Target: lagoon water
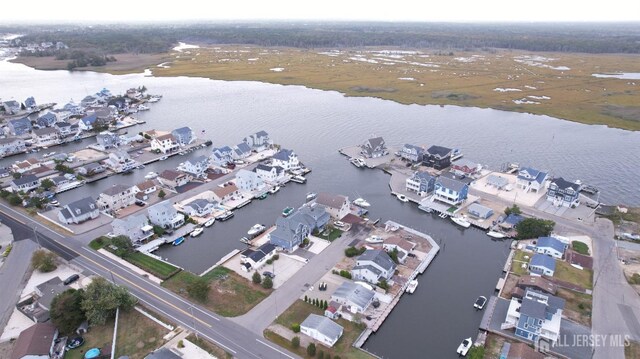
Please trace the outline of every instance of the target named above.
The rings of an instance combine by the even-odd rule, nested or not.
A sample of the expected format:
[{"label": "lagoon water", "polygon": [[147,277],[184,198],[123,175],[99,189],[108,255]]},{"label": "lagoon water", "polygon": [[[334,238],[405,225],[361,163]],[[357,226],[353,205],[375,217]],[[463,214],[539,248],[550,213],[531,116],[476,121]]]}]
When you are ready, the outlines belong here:
[{"label": "lagoon water", "polygon": [[[543,116],[474,108],[407,105],[371,98],[348,98],[336,92],[252,82],[229,82],[187,77],[169,78],[146,77],[140,74],[118,76],[88,72],[38,71],[19,64],[0,62],[0,98],[22,100],[33,95],[39,103],[56,102],[62,105],[72,98],[76,101],[105,87],[113,93],[123,93],[127,88],[145,85],[151,94],[163,94],[162,102],[150,105],[152,110],[136,115],[148,123],[128,130],[136,132],[143,129],[170,129],[187,124],[217,145],[237,145],[246,134],[265,129],[276,143],[295,150],[303,162],[313,169],[307,185],[289,184],[277,194],[263,201],[256,201],[238,211],[236,216],[227,222],[217,223],[198,239],[189,239],[179,247],[164,247],[156,253],[195,273],[201,273],[232,249],[244,247],[238,240],[255,223],[272,224],[285,206],[301,204],[308,191],[328,191],[366,199],[372,204],[370,217],[394,220],[432,235],[443,248],[425,274],[419,277],[420,284],[415,294],[404,297],[378,333],[372,336],[364,347],[385,358],[454,358],[456,349],[462,339],[476,335],[481,313],[474,310],[472,304],[478,295],[491,295],[508,253],[508,242],[491,241],[483,232],[475,229],[463,230],[442,219],[421,212],[413,205],[400,203],[388,194],[388,176],[380,171],[356,169],[336,152],[340,148],[359,143],[372,134],[383,136],[389,145],[400,146],[405,143],[424,145],[438,144],[461,149],[465,156],[497,170],[504,162],[515,162],[548,170],[555,176],[581,180],[602,189],[601,201],[640,206],[638,154],[640,154],[640,133],[574,123]],[[58,195],[62,204],[80,196],[94,195],[117,182],[138,183],[148,171],[157,171],[185,160],[187,156],[176,156],[166,161],[158,162],[127,176],[116,176]],[[56,148],[59,153],[88,145],[92,139]],[[7,165],[25,155],[1,160],[0,165]]]}]

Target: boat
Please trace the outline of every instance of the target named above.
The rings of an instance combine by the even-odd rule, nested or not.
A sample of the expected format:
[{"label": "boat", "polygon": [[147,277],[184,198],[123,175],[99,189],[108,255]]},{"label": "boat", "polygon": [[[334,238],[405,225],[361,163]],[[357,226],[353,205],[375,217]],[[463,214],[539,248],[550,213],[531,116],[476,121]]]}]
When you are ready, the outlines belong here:
[{"label": "boat", "polygon": [[159,158],[160,161],[164,161],[164,160],[168,159],[168,156],[161,156],[163,157]]},{"label": "boat", "polygon": [[182,235],[181,237],[176,238],[173,242],[172,244],[173,246],[177,246],[183,243],[185,239]]},{"label": "boat", "polygon": [[201,227],[198,227],[192,231],[190,235],[192,236],[190,237],[196,237],[200,235],[205,230]]},{"label": "boat", "polygon": [[364,208],[370,207],[370,203],[365,200],[362,198],[356,198],[352,203],[357,206]]},{"label": "boat", "polygon": [[409,201],[407,197],[406,196],[401,194],[397,194],[398,201],[399,199],[400,201],[405,203]]},{"label": "boat", "polygon": [[149,173],[145,175],[145,179],[153,179],[157,178],[159,174],[155,172],[149,172]]},{"label": "boat", "polygon": [[471,223],[467,221],[464,217],[452,216],[451,219],[453,222],[464,228],[466,228],[470,227]]},{"label": "boat", "polygon": [[415,279],[410,281],[406,289],[406,292],[412,294],[413,294],[416,289],[418,285],[418,281]]},{"label": "boat", "polygon": [[145,165],[143,164],[138,165],[136,168],[139,169],[144,169],[145,167]]},{"label": "boat", "polygon": [[137,111],[145,111],[150,110],[150,108],[144,105],[140,104],[137,109],[139,110]]},{"label": "boat", "polygon": [[306,178],[300,175],[296,175],[291,178],[291,181],[302,184],[306,183]]},{"label": "boat", "polygon": [[491,237],[494,238],[501,239],[506,237],[506,235],[500,232],[494,231],[492,230],[486,233],[486,234]]},{"label": "boat", "polygon": [[49,202],[50,204],[57,207],[59,206],[59,202],[56,200],[51,200],[53,201]]},{"label": "boat", "polygon": [[264,225],[260,224],[255,224],[255,225],[251,227],[249,231],[246,233],[250,236],[255,236],[263,232],[266,228]]},{"label": "boat", "polygon": [[306,200],[307,202],[312,200],[316,198],[317,197],[317,193],[313,192],[308,192],[306,196]]},{"label": "boat", "polygon": [[485,296],[481,296],[479,297],[478,297],[474,304],[474,308],[481,310],[483,309],[487,301],[487,299]]},{"label": "boat", "polygon": [[366,166],[366,164],[364,160],[360,158],[351,158],[349,161],[350,163],[359,168]]},{"label": "boat", "polygon": [[472,338],[467,338],[461,343],[457,349],[456,353],[462,356],[466,356],[472,344]]},{"label": "boat", "polygon": [[293,207],[287,207],[283,209],[282,214],[285,218],[286,217],[293,213],[294,209]]},{"label": "boat", "polygon": [[265,193],[257,195],[254,196],[255,199],[258,199],[263,200],[267,198],[268,194],[265,191]]},{"label": "boat", "polygon": [[379,243],[383,243],[383,239],[379,236],[373,235],[365,239],[366,242],[375,244]]},{"label": "boat", "polygon": [[453,149],[451,153],[451,161],[454,161],[463,157],[463,156],[462,152],[458,149]]},{"label": "boat", "polygon": [[215,222],[215,218],[211,218],[204,223],[204,227],[208,227],[207,228],[212,226]]},{"label": "boat", "polygon": [[251,244],[251,241],[246,237],[242,237],[240,240],[240,242],[247,244]]},{"label": "boat", "polygon": [[268,192],[272,194],[273,194],[277,193],[280,189],[280,186],[275,186],[268,191]]},{"label": "boat", "polygon": [[229,219],[234,216],[234,213],[231,211],[225,211],[224,213],[214,218],[217,220],[224,221],[225,221]]},{"label": "boat", "polygon": [[147,101],[150,103],[156,103],[160,101],[160,98],[156,96],[151,96]]},{"label": "boat", "polygon": [[101,352],[99,348],[92,348],[87,351],[84,356],[84,359],[91,359],[98,358],[101,354]]},{"label": "boat", "polygon": [[583,185],[580,189],[581,192],[585,192],[586,193],[595,195],[596,194],[599,192],[599,189],[594,186],[590,185]]}]

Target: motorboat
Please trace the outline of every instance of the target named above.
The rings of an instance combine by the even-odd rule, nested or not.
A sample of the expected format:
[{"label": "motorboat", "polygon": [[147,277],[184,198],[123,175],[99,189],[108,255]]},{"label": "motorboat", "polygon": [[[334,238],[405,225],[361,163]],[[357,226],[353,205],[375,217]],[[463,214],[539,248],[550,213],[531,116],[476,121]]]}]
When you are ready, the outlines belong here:
[{"label": "motorboat", "polygon": [[146,111],[150,109],[150,108],[144,105],[140,104],[140,106],[139,104],[137,108],[138,110],[139,111]]},{"label": "motorboat", "polygon": [[247,244],[251,244],[251,240],[250,239],[246,237],[242,237],[240,240],[240,242]]},{"label": "motorboat", "polygon": [[349,161],[350,163],[359,168],[366,166],[366,164],[364,160],[360,158],[351,158]]},{"label": "motorboat", "polygon": [[266,228],[264,225],[260,224],[255,224],[255,225],[251,227],[249,231],[246,233],[250,236],[255,236],[263,232]]},{"label": "motorboat", "polygon": [[145,179],[153,179],[157,178],[159,174],[155,172],[150,172],[145,175]]},{"label": "motorboat", "polygon": [[364,208],[370,207],[370,203],[365,200],[366,199],[360,198],[356,198],[352,203],[357,206]]},{"label": "motorboat", "polygon": [[292,207],[287,207],[283,209],[282,214],[285,217],[287,217],[294,212],[294,208]]},{"label": "motorboat", "polygon": [[462,356],[466,356],[466,355],[470,349],[470,348],[472,344],[472,339],[471,337],[464,340],[463,341],[459,346],[457,349],[456,353]]},{"label": "motorboat", "polygon": [[374,244],[383,243],[383,239],[379,236],[373,235],[365,239],[366,242]]},{"label": "motorboat", "polygon": [[483,309],[487,301],[487,299],[485,296],[481,296],[479,297],[478,297],[474,304],[474,308],[481,310]]},{"label": "motorboat", "polygon": [[207,228],[212,226],[215,222],[215,218],[211,218],[204,223],[204,227],[208,227]]},{"label": "motorboat", "polygon": [[398,201],[399,199],[400,201],[405,203],[409,201],[407,197],[405,195],[401,194],[397,194]]},{"label": "motorboat", "polygon": [[164,160],[168,159],[168,156],[161,156],[163,157],[159,158],[160,161],[164,161]]},{"label": "motorboat", "polygon": [[415,279],[410,281],[406,289],[406,292],[412,294],[413,294],[416,289],[418,285],[418,281]]},{"label": "motorboat", "polygon": [[225,221],[229,219],[234,216],[234,213],[231,211],[225,211],[224,213],[214,218],[221,221]]},{"label": "motorboat", "polygon": [[306,183],[306,178],[300,175],[296,175],[291,178],[291,181],[302,184]]},{"label": "motorboat", "polygon": [[262,200],[266,199],[268,195],[266,194],[268,193],[264,193],[257,197],[258,199]]},{"label": "motorboat", "polygon": [[312,200],[316,198],[317,197],[317,193],[313,192],[308,192],[306,196],[306,200],[307,202]]},{"label": "motorboat", "polygon": [[176,238],[173,242],[172,244],[173,246],[177,246],[183,243],[185,239],[185,238],[181,236],[181,237]]},{"label": "motorboat", "polygon": [[50,204],[57,207],[59,206],[59,202],[57,200],[53,200],[49,202]]},{"label": "motorboat", "polygon": [[272,194],[273,194],[277,193],[280,189],[280,186],[275,186],[268,191],[268,192]]},{"label": "motorboat", "polygon": [[452,216],[451,219],[453,222],[464,228],[467,228],[471,226],[471,223],[467,221],[464,217],[454,216]]},{"label": "motorboat", "polygon": [[506,235],[500,232],[491,230],[492,231],[487,232],[486,234],[491,237],[494,238],[501,239],[506,237]]},{"label": "motorboat", "polygon": [[198,227],[192,231],[190,235],[192,236],[190,237],[196,237],[203,233],[204,229],[202,227]]}]

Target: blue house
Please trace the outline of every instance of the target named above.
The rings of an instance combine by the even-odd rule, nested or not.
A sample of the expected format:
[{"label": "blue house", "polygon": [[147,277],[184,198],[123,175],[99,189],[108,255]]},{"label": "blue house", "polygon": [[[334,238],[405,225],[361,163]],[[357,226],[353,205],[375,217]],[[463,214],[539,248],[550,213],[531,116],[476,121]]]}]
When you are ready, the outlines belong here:
[{"label": "blue house", "polygon": [[549,256],[543,254],[535,253],[531,259],[528,267],[531,274],[544,275],[553,276],[555,271],[556,265],[555,259]]},{"label": "blue house", "polygon": [[211,159],[213,163],[219,166],[224,166],[228,163],[233,161],[232,153],[232,149],[228,146],[218,148],[214,148],[212,151]]},{"label": "blue house", "polygon": [[26,117],[18,119],[9,120],[7,124],[11,133],[16,136],[20,136],[29,133],[32,129],[32,125],[30,120]]},{"label": "blue house", "polygon": [[245,142],[241,142],[233,148],[232,158],[240,160],[246,158],[250,156],[252,151],[250,146],[246,143]]},{"label": "blue house", "polygon": [[407,178],[406,183],[406,190],[418,193],[424,195],[433,192],[435,186],[436,178],[427,172],[423,171],[416,171],[411,177]]},{"label": "blue house", "polygon": [[93,125],[97,122],[98,118],[96,113],[92,113],[82,118],[78,123],[80,128],[84,131],[88,131],[93,130]]},{"label": "blue house", "polygon": [[29,97],[25,100],[24,104],[27,109],[34,109],[36,106],[36,102],[34,98],[35,97]]},{"label": "blue house", "polygon": [[41,127],[52,127],[57,121],[57,117],[54,113],[50,112],[47,113],[41,116],[36,120],[36,124]]},{"label": "blue house", "polygon": [[422,147],[417,146],[409,144],[405,144],[403,148],[400,151],[400,157],[407,160],[414,162],[421,162],[423,158],[424,150]]},{"label": "blue house", "polygon": [[486,219],[490,217],[494,214],[493,210],[489,207],[483,206],[477,203],[472,203],[472,204],[468,206],[467,212],[472,216],[476,218],[482,219]]},{"label": "blue house", "polygon": [[509,306],[505,323],[515,328],[515,335],[528,341],[537,342],[540,338],[553,344],[558,340],[562,321],[562,314],[565,304],[565,300],[552,295],[546,294],[532,289],[528,289],[522,299],[513,298]]},{"label": "blue house", "polygon": [[555,206],[575,207],[579,205],[579,196],[581,188],[581,185],[577,183],[568,181],[560,177],[551,181],[547,193],[547,200],[553,202]]},{"label": "blue house", "polygon": [[467,183],[457,179],[441,176],[435,181],[434,194],[434,199],[452,205],[459,205],[467,199],[469,187]]},{"label": "blue house", "polygon": [[172,131],[172,135],[173,135],[177,143],[181,145],[186,145],[191,144],[194,140],[195,142],[196,138],[191,128],[189,127],[182,127],[176,129]]},{"label": "blue house", "polygon": [[500,227],[501,227],[508,230],[515,228],[515,226],[519,223],[525,218],[520,215],[516,214],[509,214],[506,218],[501,224],[500,222]]},{"label": "blue house", "polygon": [[520,169],[516,180],[516,187],[525,191],[526,192],[533,192],[538,193],[542,189],[544,189],[546,182],[548,178],[548,173],[544,172],[529,167],[525,167]]},{"label": "blue house", "polygon": [[534,250],[537,253],[548,255],[555,258],[560,259],[563,257],[564,253],[568,246],[568,245],[554,237],[539,237]]},{"label": "blue house", "polygon": [[304,206],[288,217],[280,217],[276,222],[276,229],[270,233],[270,242],[286,251],[293,252],[308,235],[316,230],[322,231],[330,219],[330,216],[323,206]]}]

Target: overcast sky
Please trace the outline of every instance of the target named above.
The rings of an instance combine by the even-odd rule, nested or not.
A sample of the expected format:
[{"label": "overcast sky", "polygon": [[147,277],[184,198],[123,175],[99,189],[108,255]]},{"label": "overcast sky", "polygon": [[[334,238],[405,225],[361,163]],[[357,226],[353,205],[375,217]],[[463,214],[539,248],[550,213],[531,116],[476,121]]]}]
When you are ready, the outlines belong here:
[{"label": "overcast sky", "polygon": [[640,0],[611,0],[605,1],[583,0],[541,0],[525,1],[503,0],[423,0],[419,1],[401,0],[378,1],[374,0],[325,0],[315,1],[293,0],[183,0],[176,1],[120,0],[97,1],[81,0],[34,0],[26,1],[8,0],[3,2],[0,14],[0,23],[25,22],[57,22],[61,21],[84,22],[177,21],[190,20],[365,20],[388,21],[446,21],[465,22],[488,21],[522,21],[533,22],[556,21],[640,21]]}]

